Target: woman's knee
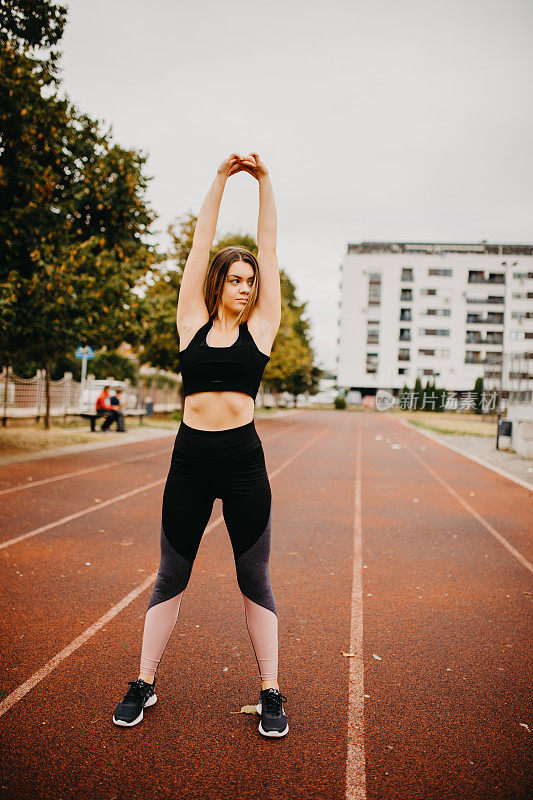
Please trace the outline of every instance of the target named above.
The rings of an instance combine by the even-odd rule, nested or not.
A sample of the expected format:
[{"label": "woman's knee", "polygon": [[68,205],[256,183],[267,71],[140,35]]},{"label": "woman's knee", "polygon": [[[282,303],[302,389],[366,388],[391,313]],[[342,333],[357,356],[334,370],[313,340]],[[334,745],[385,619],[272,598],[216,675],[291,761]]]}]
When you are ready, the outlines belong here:
[{"label": "woman's knee", "polygon": [[158,603],[166,601],[184,591],[188,584],[191,574],[193,561],[189,560],[178,553],[169,541],[162,526],[161,529],[160,548],[161,552],[159,567],[153,591],[149,603],[148,608]]}]

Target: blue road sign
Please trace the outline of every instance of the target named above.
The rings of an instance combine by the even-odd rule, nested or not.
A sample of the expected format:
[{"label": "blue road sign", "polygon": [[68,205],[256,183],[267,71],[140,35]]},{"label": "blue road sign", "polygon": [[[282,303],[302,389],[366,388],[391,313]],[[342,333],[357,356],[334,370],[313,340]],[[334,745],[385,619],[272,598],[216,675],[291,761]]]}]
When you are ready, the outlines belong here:
[{"label": "blue road sign", "polygon": [[80,346],[75,350],[75,357],[80,359],[84,358],[89,359],[94,357],[94,350],[89,346],[84,347]]}]

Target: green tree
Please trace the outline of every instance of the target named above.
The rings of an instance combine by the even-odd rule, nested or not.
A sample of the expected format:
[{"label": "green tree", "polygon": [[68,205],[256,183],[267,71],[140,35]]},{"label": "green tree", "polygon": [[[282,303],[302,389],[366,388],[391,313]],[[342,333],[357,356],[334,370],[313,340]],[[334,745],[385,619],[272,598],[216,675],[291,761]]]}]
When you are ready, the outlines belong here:
[{"label": "green tree", "polygon": [[[3,0],[0,4],[0,42],[9,42],[12,46],[23,49],[28,48],[53,48],[62,37],[66,20],[67,9],[53,0]],[[49,65],[55,73],[59,56],[57,52],[50,50],[46,58],[39,59]]]},{"label": "green tree", "polygon": [[483,398],[484,384],[483,377],[478,377],[475,382],[474,389],[474,403],[473,408],[476,414],[480,414],[483,413]]},{"label": "green tree", "polygon": [[97,353],[90,363],[90,372],[94,374],[95,378],[104,380],[109,377],[113,377],[116,380],[123,381],[127,379],[133,383],[136,381],[137,373],[136,367],[132,360],[114,351],[105,351]]},{"label": "green tree", "polygon": [[413,410],[418,410],[422,408],[423,399],[422,392],[422,385],[420,377],[417,376],[414,386],[413,391],[413,400],[412,404]]},{"label": "green tree", "polygon": [[[0,85],[0,250],[0,355],[4,364],[16,357],[26,361],[30,347],[35,361],[47,371],[47,409],[45,424],[49,428],[49,383],[51,366],[61,357],[72,352],[80,341],[112,349],[126,338],[132,345],[140,339],[143,301],[136,290],[143,275],[163,258],[146,239],[155,216],[144,199],[149,178],[144,176],[145,154],[122,148],[112,141],[111,131],[101,132],[100,123],[77,111],[69,101],[57,98],[58,81],[55,75],[56,58],[33,58],[29,53],[30,47],[58,42],[62,29],[62,8],[49,3],[3,3],[9,12],[1,16],[0,67],[3,76]],[[38,9],[33,19],[30,10]]]},{"label": "green tree", "polygon": [[398,399],[400,409],[407,409],[409,404],[410,399],[409,394],[409,390],[406,382],[400,391]]},{"label": "green tree", "polygon": [[[189,212],[168,228],[171,239],[171,247],[168,254],[168,262],[147,275],[145,297],[146,309],[141,356],[143,363],[176,372],[180,371],[178,336],[176,326],[177,301],[182,276],[191,247],[197,218]],[[282,268],[279,273],[282,302],[282,315],[280,327],[271,352],[271,359],[264,370],[264,380],[275,392],[288,391],[295,395],[307,390],[315,392],[322,371],[313,365],[313,354],[308,341],[310,324],[302,317],[306,304],[299,304],[296,299],[295,287]],[[229,233],[217,239],[208,255],[210,260],[221,249],[231,245],[244,246],[257,256],[257,245],[252,236],[239,233]]]}]

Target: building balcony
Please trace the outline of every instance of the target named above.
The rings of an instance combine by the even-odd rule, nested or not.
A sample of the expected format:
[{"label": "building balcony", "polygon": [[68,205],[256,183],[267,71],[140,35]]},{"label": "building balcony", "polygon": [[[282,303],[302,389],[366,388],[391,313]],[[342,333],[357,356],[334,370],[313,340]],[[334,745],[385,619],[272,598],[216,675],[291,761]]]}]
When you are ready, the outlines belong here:
[{"label": "building balcony", "polygon": [[467,297],[466,300],[467,304],[493,304],[504,305],[504,296],[500,297],[489,297],[481,299],[475,298],[471,298]]},{"label": "building balcony", "polygon": [[487,278],[474,276],[470,275],[468,279],[468,284],[478,284],[497,285],[505,284],[505,275],[500,275]]},{"label": "building balcony", "polygon": [[493,354],[482,357],[481,353],[466,353],[464,363],[467,364],[492,364],[497,357],[502,354]]},{"label": "building balcony", "polygon": [[467,324],[499,325],[503,326],[504,323],[503,314],[493,317],[486,317],[484,318],[473,315],[467,314],[467,318],[466,320]]},{"label": "building balcony", "polygon": [[465,342],[467,344],[474,343],[472,344],[493,345],[503,345],[503,337],[498,337],[494,338],[490,337],[483,338],[479,337],[470,336],[466,335]]}]

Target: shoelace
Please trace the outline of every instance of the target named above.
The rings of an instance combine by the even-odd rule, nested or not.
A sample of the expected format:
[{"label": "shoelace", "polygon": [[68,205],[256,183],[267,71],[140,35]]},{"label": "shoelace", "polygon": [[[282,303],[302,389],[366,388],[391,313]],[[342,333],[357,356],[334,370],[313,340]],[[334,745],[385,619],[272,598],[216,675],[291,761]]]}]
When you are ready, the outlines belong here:
[{"label": "shoelace", "polygon": [[143,688],[138,678],[134,681],[128,681],[130,688],[125,696],[124,701],[131,700],[137,701],[139,699],[143,700]]},{"label": "shoelace", "polygon": [[275,716],[279,716],[281,712],[282,702],[283,701],[287,702],[287,698],[279,691],[269,690],[265,698],[265,709],[267,714],[271,714]]}]

